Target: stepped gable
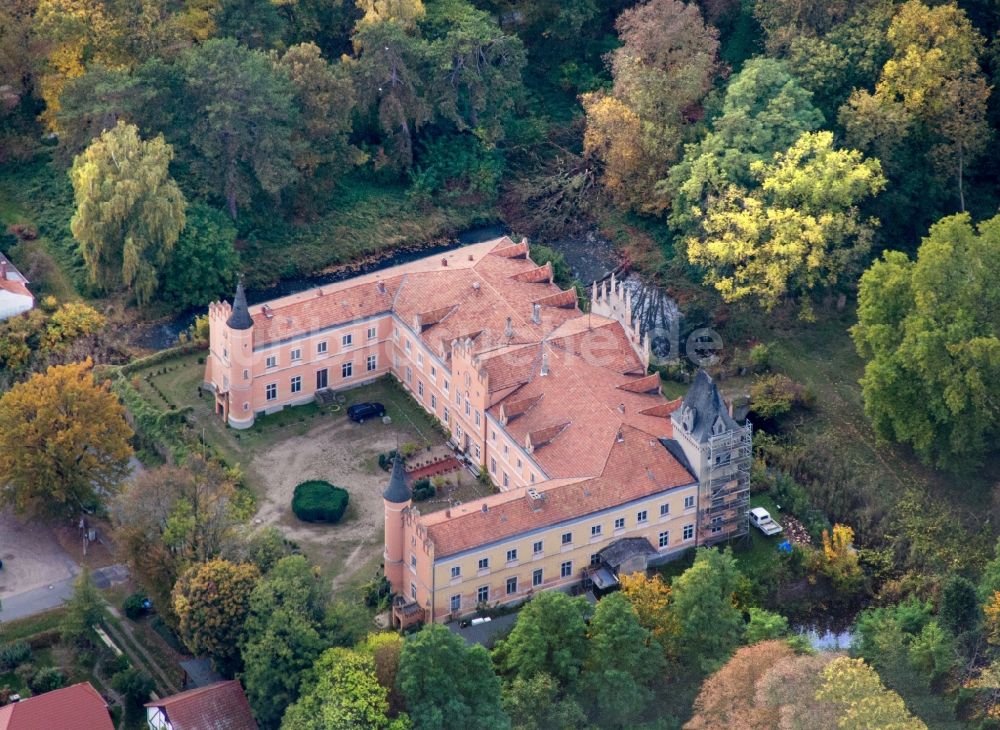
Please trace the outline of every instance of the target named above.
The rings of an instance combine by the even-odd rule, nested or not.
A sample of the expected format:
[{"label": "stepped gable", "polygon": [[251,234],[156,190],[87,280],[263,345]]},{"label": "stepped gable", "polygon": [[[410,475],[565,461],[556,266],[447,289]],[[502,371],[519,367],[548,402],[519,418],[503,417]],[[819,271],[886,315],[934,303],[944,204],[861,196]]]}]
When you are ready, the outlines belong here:
[{"label": "stepped gable", "polygon": [[559,479],[538,485],[535,490],[541,497],[535,500],[524,490],[517,490],[466,503],[450,510],[450,514],[438,512],[419,517],[435,547],[435,559],[474,549],[530,531],[555,525],[673,488],[692,484],[695,480],[660,442],[639,429],[627,425],[622,427],[622,439],[614,442],[599,476],[589,479]]}]

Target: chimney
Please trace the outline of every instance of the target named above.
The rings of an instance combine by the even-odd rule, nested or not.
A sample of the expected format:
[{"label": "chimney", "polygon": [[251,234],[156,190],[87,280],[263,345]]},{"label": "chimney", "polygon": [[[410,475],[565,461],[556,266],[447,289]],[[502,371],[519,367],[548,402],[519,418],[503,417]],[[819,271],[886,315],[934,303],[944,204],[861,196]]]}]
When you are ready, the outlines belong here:
[{"label": "chimney", "polygon": [[8,271],[8,263],[6,259],[0,257],[0,280],[6,280]]},{"label": "chimney", "polygon": [[626,413],[625,412],[625,405],[624,403],[620,403],[618,407],[619,412],[622,414]]},{"label": "chimney", "polygon": [[544,502],[544,494],[539,492],[535,487],[530,487],[526,490],[526,494],[529,500],[529,504],[532,511],[535,512],[539,511],[542,507]]},{"label": "chimney", "polygon": [[385,294],[386,292],[386,287],[384,282],[380,280],[377,283],[377,290],[379,294]]},{"label": "chimney", "polygon": [[537,303],[533,304],[532,319],[533,324],[541,324],[541,319],[540,315],[541,311],[541,305]]},{"label": "chimney", "polygon": [[547,376],[549,372],[548,358],[547,353],[542,353],[542,361],[540,375],[543,376]]},{"label": "chimney", "polygon": [[479,281],[473,281],[471,286],[473,290],[477,292],[480,290],[480,286],[481,286]]},{"label": "chimney", "polygon": [[513,333],[512,318],[507,316],[506,321],[505,332],[505,336],[509,339],[513,337],[514,331]]},{"label": "chimney", "polygon": [[441,259],[441,264],[443,267],[447,267],[448,265],[448,261],[446,257]]}]

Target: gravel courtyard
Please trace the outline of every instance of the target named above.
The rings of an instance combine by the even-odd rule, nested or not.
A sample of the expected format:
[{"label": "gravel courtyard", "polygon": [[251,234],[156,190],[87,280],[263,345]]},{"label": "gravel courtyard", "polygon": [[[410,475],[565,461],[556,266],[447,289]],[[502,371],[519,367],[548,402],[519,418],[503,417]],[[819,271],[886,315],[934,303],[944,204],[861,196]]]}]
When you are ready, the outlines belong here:
[{"label": "gravel courtyard", "polygon": [[16,594],[56,583],[77,574],[77,566],[68,554],[60,547],[50,528],[39,524],[33,524],[30,520],[20,521],[8,510],[0,511],[0,557],[3,561],[3,567],[0,571],[0,600]]}]

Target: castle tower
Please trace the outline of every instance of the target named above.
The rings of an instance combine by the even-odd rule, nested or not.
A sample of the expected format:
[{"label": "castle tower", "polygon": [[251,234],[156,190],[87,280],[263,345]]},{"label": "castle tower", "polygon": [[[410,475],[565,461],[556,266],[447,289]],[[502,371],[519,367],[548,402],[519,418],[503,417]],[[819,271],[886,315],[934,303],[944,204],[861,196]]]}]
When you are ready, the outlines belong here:
[{"label": "castle tower", "polygon": [[209,305],[209,354],[206,360],[205,383],[215,395],[217,413],[223,416],[232,427],[242,429],[252,427],[254,420],[254,405],[252,396],[253,378],[253,320],[249,313],[244,287],[239,283],[232,307],[226,302],[216,302]]},{"label": "castle tower", "polygon": [[389,483],[383,493],[385,538],[384,543],[384,572],[395,593],[403,593],[403,575],[405,540],[404,511],[411,506],[411,492],[406,483],[406,479],[401,458],[397,455],[394,459]]}]

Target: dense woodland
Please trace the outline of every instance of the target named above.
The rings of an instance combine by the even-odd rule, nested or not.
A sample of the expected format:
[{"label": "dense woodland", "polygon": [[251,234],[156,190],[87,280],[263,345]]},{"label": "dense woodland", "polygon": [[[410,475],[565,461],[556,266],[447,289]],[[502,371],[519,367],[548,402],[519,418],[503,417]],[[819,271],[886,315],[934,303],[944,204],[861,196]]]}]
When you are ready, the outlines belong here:
[{"label": "dense woodland", "polygon": [[[35,519],[66,520],[83,511],[108,514],[135,576],[188,649],[211,657],[222,673],[240,677],[264,728],[1000,727],[1000,457],[1000,93],[1000,8],[994,0],[648,0],[8,0],[0,4],[0,246],[32,281],[39,307],[0,326],[0,501]],[[331,595],[308,561],[274,532],[248,529],[253,506],[236,464],[177,445],[178,461],[126,482],[128,454],[171,439],[181,415],[144,411],[125,375],[109,370],[135,356],[127,335],[134,325],[228,295],[238,275],[256,287],[443,240],[469,226],[497,221],[541,244],[596,233],[613,241],[625,265],[671,294],[684,314],[683,333],[708,325],[722,333],[728,348],[711,368],[721,384],[747,390],[756,431],[752,492],[783,509],[805,537],[788,555],[765,555],[743,544],[691,555],[651,579],[637,576],[595,608],[562,595],[537,597],[493,649],[471,648],[439,626],[406,637],[369,633],[369,609],[385,604],[384,587],[373,583],[361,597]],[[829,619],[854,628],[851,652],[815,652],[789,627]],[[690,372],[682,361],[660,367],[666,393],[679,395]],[[566,286],[573,276],[558,254],[546,250]]]}]

